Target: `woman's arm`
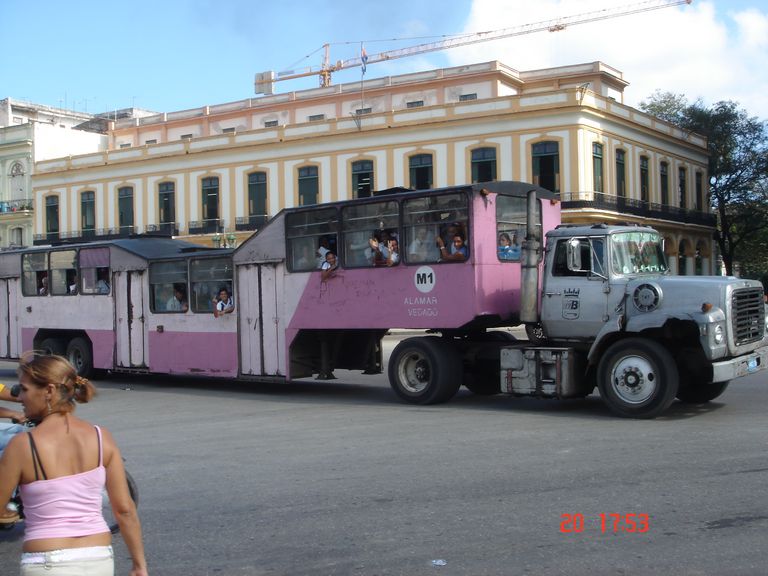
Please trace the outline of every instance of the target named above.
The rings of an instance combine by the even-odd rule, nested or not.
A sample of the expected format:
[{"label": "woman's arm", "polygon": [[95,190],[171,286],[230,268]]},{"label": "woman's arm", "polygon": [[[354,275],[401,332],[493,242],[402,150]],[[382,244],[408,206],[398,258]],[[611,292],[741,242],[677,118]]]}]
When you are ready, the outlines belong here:
[{"label": "woman's arm", "polygon": [[122,535],[132,559],[133,565],[130,576],[148,576],[140,523],[135,504],[130,495],[122,458],[120,452],[111,435],[108,431],[102,428],[102,434],[105,453],[104,458],[106,470],[106,487],[114,515],[117,521]]}]

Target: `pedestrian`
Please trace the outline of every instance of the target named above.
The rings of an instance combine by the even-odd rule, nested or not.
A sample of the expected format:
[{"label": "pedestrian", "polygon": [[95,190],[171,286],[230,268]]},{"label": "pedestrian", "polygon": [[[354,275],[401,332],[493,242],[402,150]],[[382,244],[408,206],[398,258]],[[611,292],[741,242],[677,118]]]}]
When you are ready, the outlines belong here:
[{"label": "pedestrian", "polygon": [[20,398],[26,417],[37,424],[30,432],[15,435],[6,448],[0,461],[0,509],[4,509],[18,485],[24,505],[25,529],[20,576],[73,576],[78,575],[111,576],[115,573],[110,530],[102,514],[102,490],[106,489],[124,540],[132,559],[131,576],[148,576],[139,519],[130,494],[120,451],[108,430],[93,425],[75,416],[75,403],[87,403],[95,394],[95,389],[89,381],[79,376],[66,359],[58,356],[35,355],[27,353],[19,361]]}]

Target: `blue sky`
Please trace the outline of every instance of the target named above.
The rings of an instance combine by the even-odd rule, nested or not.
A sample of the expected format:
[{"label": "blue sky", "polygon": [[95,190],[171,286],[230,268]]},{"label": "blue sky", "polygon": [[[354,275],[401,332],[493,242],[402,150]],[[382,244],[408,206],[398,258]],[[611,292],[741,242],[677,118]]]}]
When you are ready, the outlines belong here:
[{"label": "blue sky", "polygon": [[[512,27],[619,5],[639,3],[635,0],[391,0],[384,2],[333,0],[264,2],[239,0],[134,0],[126,2],[3,0],[0,42],[0,95],[48,105],[98,112],[133,106],[156,111],[172,111],[239,100],[253,96],[253,80],[255,72],[320,65],[322,44],[330,42],[332,61],[358,56],[361,40],[369,54],[426,42],[428,37]],[[600,60],[623,72],[630,85],[625,92],[626,103],[634,106],[658,89],[705,101],[736,100],[753,115],[768,120],[768,0],[694,0],[690,6],[675,7],[573,27],[557,33],[542,32],[368,66],[366,78],[497,59],[519,71]],[[276,84],[277,93],[315,86],[316,77]],[[335,74],[334,83],[360,80],[360,68]]]}]

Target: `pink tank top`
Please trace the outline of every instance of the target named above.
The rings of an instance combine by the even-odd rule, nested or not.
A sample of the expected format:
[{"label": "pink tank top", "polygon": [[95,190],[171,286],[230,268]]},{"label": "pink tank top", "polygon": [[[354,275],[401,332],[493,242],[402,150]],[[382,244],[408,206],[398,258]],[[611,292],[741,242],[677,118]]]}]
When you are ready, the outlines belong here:
[{"label": "pink tank top", "polygon": [[[103,453],[101,432],[99,427],[95,426],[98,437],[99,453],[99,465],[91,470],[77,474],[50,479],[37,480],[19,487],[24,506],[25,524],[24,541],[47,538],[77,537],[109,532],[109,528],[102,515],[102,492],[105,485],[106,471],[103,465]],[[40,462],[32,441],[35,466]]]}]

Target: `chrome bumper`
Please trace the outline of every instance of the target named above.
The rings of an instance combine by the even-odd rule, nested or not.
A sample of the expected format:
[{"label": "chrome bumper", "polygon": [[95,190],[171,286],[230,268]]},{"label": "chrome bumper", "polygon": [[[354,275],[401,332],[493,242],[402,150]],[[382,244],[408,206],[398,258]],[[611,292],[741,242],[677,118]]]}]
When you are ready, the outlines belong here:
[{"label": "chrome bumper", "polygon": [[721,362],[716,362],[712,364],[713,370],[713,382],[721,382],[730,380],[738,377],[763,371],[768,368],[768,346],[764,346],[756,350],[749,354]]}]

